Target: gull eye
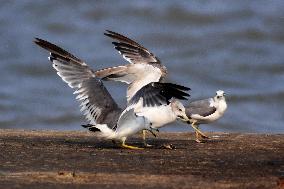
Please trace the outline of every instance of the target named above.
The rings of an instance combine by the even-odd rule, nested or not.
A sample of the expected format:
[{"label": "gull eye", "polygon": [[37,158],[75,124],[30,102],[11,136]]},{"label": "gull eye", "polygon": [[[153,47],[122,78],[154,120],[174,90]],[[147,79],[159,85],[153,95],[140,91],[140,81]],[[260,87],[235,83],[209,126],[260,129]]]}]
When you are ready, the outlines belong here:
[{"label": "gull eye", "polygon": [[181,111],[183,110],[179,108],[178,110]]}]

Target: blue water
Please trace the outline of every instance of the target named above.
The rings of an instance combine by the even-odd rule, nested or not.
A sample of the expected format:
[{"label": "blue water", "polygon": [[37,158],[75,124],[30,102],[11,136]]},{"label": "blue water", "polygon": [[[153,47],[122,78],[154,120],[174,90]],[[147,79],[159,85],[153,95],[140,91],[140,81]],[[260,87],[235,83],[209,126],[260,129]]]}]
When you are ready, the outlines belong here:
[{"label": "blue water", "polygon": [[[80,125],[85,122],[71,89],[58,77],[47,59],[47,53],[33,44],[33,37],[39,37],[54,42],[87,62],[93,69],[97,69],[126,63],[113,48],[109,40],[102,33],[107,29],[122,33],[137,41],[155,53],[170,72],[169,77],[170,81],[192,87],[191,100],[210,97],[214,95],[216,90],[221,89],[227,93],[228,109],[223,118],[212,124],[202,126],[202,130],[211,131],[280,133],[284,132],[284,7],[284,0],[268,1],[254,0],[248,1],[222,0],[218,1],[199,0],[193,1],[76,1],[45,1],[1,1],[0,10],[0,87],[0,128],[44,129],[75,130],[81,129]],[[109,82],[105,84],[120,105],[125,105],[125,94],[126,86],[120,83]],[[191,129],[183,124],[175,123],[165,128],[166,131],[190,131]]]}]

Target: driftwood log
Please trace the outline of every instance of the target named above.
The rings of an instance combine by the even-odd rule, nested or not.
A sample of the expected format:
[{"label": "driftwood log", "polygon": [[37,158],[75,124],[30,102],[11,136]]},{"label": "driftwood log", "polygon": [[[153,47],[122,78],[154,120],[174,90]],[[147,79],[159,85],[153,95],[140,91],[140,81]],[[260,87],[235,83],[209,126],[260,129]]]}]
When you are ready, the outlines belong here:
[{"label": "driftwood log", "polygon": [[[194,133],[158,133],[158,138],[149,138],[148,142],[155,146],[141,150],[122,149],[109,141],[101,141],[95,138],[92,133],[83,131],[43,131],[9,130],[2,129],[0,133],[0,188],[81,188],[164,188],[264,188],[284,188],[284,134],[251,134],[205,133],[213,138],[201,144],[194,142]],[[140,135],[136,135],[128,140],[129,144],[142,146]],[[164,144],[173,144],[176,148],[172,150],[160,148]]]}]

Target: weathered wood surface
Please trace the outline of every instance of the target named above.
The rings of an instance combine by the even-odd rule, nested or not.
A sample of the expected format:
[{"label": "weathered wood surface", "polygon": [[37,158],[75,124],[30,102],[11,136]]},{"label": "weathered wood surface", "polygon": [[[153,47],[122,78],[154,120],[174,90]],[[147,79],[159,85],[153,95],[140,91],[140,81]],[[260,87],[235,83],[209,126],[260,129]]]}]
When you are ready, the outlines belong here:
[{"label": "weathered wood surface", "polygon": [[[158,138],[150,138],[149,142],[155,146],[144,150],[135,150],[121,149],[109,141],[100,141],[95,138],[92,133],[76,131],[69,132],[55,131],[0,130],[0,188],[129,188],[245,188],[284,188],[284,135],[276,134],[271,135],[257,134],[238,134],[216,133],[206,133],[210,136],[218,135],[218,138],[214,138],[203,144],[194,143],[194,133],[159,133]],[[140,136],[135,136],[127,142],[134,145],[141,145]],[[172,143],[177,149],[171,150],[158,148],[165,143]]]}]

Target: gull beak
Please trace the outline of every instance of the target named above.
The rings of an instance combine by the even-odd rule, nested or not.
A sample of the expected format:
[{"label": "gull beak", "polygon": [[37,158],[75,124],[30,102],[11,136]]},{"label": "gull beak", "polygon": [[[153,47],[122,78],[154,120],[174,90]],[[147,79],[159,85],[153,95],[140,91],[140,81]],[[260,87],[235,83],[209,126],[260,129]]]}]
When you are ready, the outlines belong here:
[{"label": "gull beak", "polygon": [[185,122],[189,122],[189,118],[185,115],[187,114],[182,114],[184,115],[179,115],[178,117],[181,121]]}]

